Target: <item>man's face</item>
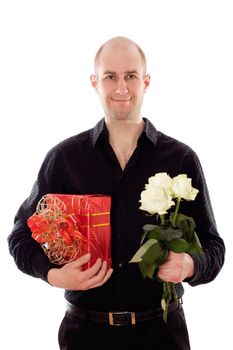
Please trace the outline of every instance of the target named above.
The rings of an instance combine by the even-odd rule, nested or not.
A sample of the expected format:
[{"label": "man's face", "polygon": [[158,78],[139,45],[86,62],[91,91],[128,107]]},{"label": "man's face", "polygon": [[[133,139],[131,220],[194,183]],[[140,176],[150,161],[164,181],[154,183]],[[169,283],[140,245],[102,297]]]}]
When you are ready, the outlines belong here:
[{"label": "man's face", "polygon": [[104,48],[100,55],[96,70],[96,75],[91,75],[91,81],[96,90],[99,95],[100,99],[102,105],[107,119],[124,120],[138,120],[141,116],[141,108],[143,101],[143,97],[150,80],[150,76],[145,74],[145,66],[141,56],[137,48],[133,45],[116,47],[109,45]]}]

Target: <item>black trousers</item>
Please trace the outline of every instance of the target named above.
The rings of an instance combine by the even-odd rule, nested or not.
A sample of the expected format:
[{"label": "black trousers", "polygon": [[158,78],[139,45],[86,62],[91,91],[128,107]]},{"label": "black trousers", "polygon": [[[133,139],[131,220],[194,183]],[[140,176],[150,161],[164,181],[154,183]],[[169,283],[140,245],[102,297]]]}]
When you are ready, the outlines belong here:
[{"label": "black trousers", "polygon": [[169,313],[166,324],[163,320],[161,316],[153,320],[141,322],[135,325],[129,326],[116,326],[106,325],[99,323],[82,320],[75,316],[66,313],[60,326],[58,337],[60,349],[63,350],[92,350],[98,348],[103,350],[107,349],[130,350],[141,350],[146,348],[155,350],[159,349],[166,350],[190,350],[189,338],[183,309],[181,308]]}]

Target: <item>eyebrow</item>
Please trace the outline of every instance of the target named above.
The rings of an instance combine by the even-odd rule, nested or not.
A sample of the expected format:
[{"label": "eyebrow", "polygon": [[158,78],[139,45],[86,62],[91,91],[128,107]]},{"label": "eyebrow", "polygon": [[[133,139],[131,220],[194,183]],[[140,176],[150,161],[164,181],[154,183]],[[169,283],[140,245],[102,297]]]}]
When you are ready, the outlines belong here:
[{"label": "eyebrow", "polygon": [[[139,74],[137,70],[132,70],[124,72],[124,74],[130,74],[128,75],[133,74]],[[114,75],[118,74],[117,73],[113,71],[105,71],[104,74],[105,75],[109,74]]]}]

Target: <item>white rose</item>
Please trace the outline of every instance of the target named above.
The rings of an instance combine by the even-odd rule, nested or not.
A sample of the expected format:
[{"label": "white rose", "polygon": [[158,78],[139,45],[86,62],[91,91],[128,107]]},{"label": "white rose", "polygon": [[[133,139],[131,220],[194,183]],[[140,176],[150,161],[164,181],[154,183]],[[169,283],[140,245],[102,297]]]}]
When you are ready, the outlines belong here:
[{"label": "white rose", "polygon": [[[172,187],[172,180],[168,174],[164,172],[163,173],[159,173],[155,174],[155,176],[150,177],[148,181],[150,186],[151,185],[152,185],[156,187],[162,188],[166,190],[170,191]],[[146,187],[148,186],[147,184]]]},{"label": "white rose", "polygon": [[172,179],[173,184],[172,187],[173,194],[173,198],[182,198],[186,200],[194,200],[196,196],[199,191],[196,189],[192,187],[190,178],[188,178],[186,174],[180,174]]},{"label": "white rose", "polygon": [[146,211],[151,214],[155,214],[157,213],[160,215],[166,214],[168,209],[170,209],[171,206],[175,204],[172,200],[171,194],[167,192],[160,188],[149,185],[147,185],[147,189],[141,192],[141,200],[138,202],[141,202],[141,206],[140,209]]}]

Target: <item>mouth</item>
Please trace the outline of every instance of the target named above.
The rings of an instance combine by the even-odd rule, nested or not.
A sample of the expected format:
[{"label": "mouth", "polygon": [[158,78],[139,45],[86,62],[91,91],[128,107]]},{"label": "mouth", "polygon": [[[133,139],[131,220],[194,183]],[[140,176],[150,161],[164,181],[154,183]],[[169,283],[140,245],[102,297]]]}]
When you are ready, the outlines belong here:
[{"label": "mouth", "polygon": [[115,102],[129,102],[131,99],[132,98],[110,98]]}]

